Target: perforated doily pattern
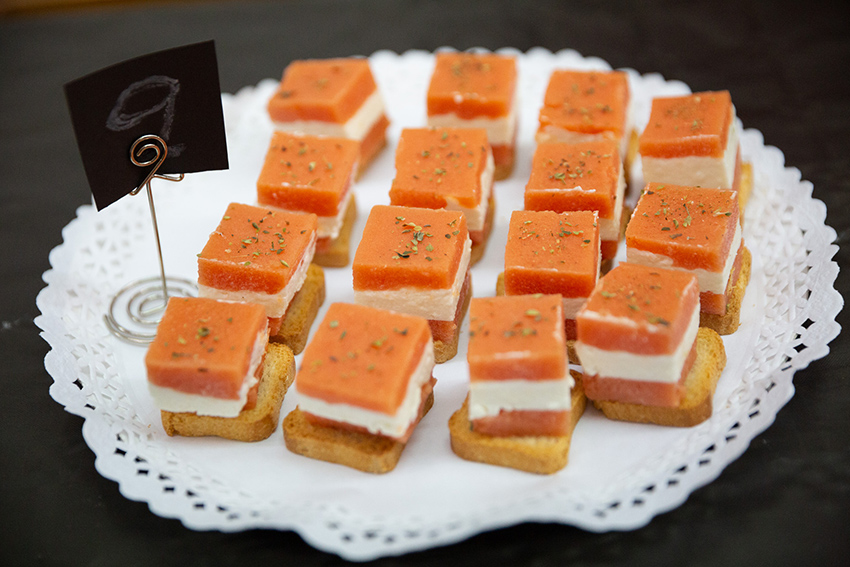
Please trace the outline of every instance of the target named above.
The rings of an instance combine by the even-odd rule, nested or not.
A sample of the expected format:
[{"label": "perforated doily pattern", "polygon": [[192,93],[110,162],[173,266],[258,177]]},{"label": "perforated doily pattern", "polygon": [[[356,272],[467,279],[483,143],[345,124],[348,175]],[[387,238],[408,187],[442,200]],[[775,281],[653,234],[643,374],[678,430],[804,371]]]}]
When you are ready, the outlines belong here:
[{"label": "perforated doily pattern", "polygon": [[[47,286],[37,298],[41,315],[36,321],[51,349],[44,362],[54,380],[50,395],[70,412],[84,417],[83,436],[95,454],[99,473],[118,482],[125,497],[145,501],[156,514],[180,519],[188,528],[233,531],[259,527],[295,530],[312,545],[357,561],[450,543],[480,532],[525,521],[558,521],[597,531],[638,528],[658,513],[680,505],[694,489],[714,479],[766,427],[793,394],[793,372],[828,354],[827,344],[840,332],[835,318],[843,302],[833,285],[839,269],[833,261],[835,232],[825,224],[825,205],[812,197],[812,184],[801,180],[799,170],[785,167],[782,151],[764,145],[760,132],[745,129],[741,137],[744,156],[756,165],[754,189],[743,236],[754,257],[754,278],[760,278],[764,306],[752,355],[739,371],[741,380],[725,399],[716,400],[713,418],[679,437],[663,454],[645,460],[606,489],[586,495],[558,482],[491,502],[475,502],[463,513],[433,514],[407,509],[381,514],[340,500],[293,502],[244,490],[183,458],[154,434],[122,376],[121,350],[100,321],[111,296],[125,283],[137,258],[137,243],[149,229],[144,202],[128,198],[99,214],[90,205],[79,208],[77,218],[63,230],[64,243],[50,253],[51,270],[43,275]],[[252,134],[266,127],[265,102],[275,83],[268,81],[223,98],[231,156],[231,173],[254,167],[264,154],[266,139]],[[410,96],[410,84],[427,76],[433,59],[429,53],[378,53],[372,56],[373,69],[388,101]],[[566,51],[553,54],[538,48],[520,56],[520,99],[538,101],[552,68],[609,68],[605,62]],[[637,96],[636,120],[645,122],[652,95],[688,91],[685,85],[629,71]],[[200,196],[200,184],[186,184],[181,191]]]}]

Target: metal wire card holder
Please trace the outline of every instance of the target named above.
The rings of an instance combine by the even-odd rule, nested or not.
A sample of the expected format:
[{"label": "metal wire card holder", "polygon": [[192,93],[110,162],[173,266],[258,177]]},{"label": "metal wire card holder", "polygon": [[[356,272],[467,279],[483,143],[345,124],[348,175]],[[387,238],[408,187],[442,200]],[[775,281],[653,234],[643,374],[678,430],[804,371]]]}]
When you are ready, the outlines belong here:
[{"label": "metal wire card holder", "polygon": [[[184,278],[166,277],[151,184],[153,178],[175,182],[179,182],[184,178],[184,174],[173,175],[157,174],[158,170],[166,158],[168,151],[167,143],[157,135],[150,134],[139,137],[133,144],[130,150],[130,161],[138,167],[152,167],[140,185],[129,193],[134,196],[140,192],[143,186],[146,189],[159,262],[160,275],[137,280],[129,283],[118,291],[111,301],[108,311],[104,316],[104,320],[111,333],[121,339],[132,344],[145,345],[153,341],[156,329],[170,297],[197,296],[197,285],[192,281]],[[151,159],[143,159],[144,154],[153,152]]]}]

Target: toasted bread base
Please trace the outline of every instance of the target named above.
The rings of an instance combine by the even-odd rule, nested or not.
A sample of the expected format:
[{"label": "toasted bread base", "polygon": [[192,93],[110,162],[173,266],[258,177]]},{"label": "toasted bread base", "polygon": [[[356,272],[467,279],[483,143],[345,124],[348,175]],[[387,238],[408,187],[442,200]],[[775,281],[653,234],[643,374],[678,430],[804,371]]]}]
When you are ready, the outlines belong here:
[{"label": "toasted bread base", "polygon": [[[381,436],[314,424],[308,421],[303,412],[297,408],[284,417],[283,428],[286,447],[294,453],[315,459],[347,466],[365,472],[377,474],[386,473],[394,469],[406,444]],[[434,400],[432,392],[425,401],[420,419],[432,408]]]},{"label": "toasted bread base", "polygon": [[438,340],[434,340],[434,344],[435,364],[441,364],[451,359],[457,354],[459,339],[463,321],[469,308],[470,301],[473,295],[472,285],[470,281],[470,287],[461,308],[461,314],[458,320],[454,335],[451,342],[446,342]]},{"label": "toasted bread base", "polygon": [[488,201],[488,211],[485,220],[484,228],[485,232],[483,240],[480,242],[473,242],[470,255],[470,266],[474,265],[482,259],[486,249],[492,229],[493,225],[495,209],[495,198],[494,198],[492,191]]},{"label": "toasted bread base", "polygon": [[540,474],[553,474],[566,466],[574,427],[585,410],[586,400],[578,373],[572,373],[576,378],[576,384],[572,390],[569,432],[563,436],[541,436],[499,437],[486,435],[473,431],[468,416],[468,396],[460,409],[453,414],[449,421],[450,439],[453,452],[463,459]]},{"label": "toasted bread base", "polygon": [[323,269],[315,264],[311,263],[307,271],[307,275],[303,285],[293,298],[287,310],[278,333],[270,337],[271,342],[284,344],[290,348],[296,355],[301,353],[305,347],[311,326],[317,315],[318,311],[325,299],[325,282]]},{"label": "toasted bread base", "polygon": [[667,407],[632,404],[610,401],[593,401],[594,406],[601,410],[605,416],[611,419],[676,427],[691,427],[704,421],[711,416],[713,407],[712,400],[719,378],[726,364],[726,354],[722,340],[716,332],[710,329],[701,327],[698,332],[696,343],[697,353],[693,366],[685,380],[685,394],[678,407]]},{"label": "toasted bread base", "polygon": [[734,333],[740,325],[740,313],[743,299],[751,274],[752,257],[750,251],[744,246],[742,250],[741,267],[736,281],[730,292],[727,300],[726,313],[722,315],[700,312],[700,326],[709,328],[721,335],[726,335]]},{"label": "toasted bread base", "polygon": [[[566,342],[567,350],[569,361],[575,363],[579,361],[575,346],[575,340],[568,340]],[[497,277],[496,286],[496,296],[505,296],[505,289],[504,272],[500,272]]]},{"label": "toasted bread base", "polygon": [[636,129],[632,129],[628,134],[628,141],[625,156],[623,156],[624,170],[624,174],[627,185],[625,193],[627,196],[630,192],[632,179],[630,172],[633,164],[638,156],[639,150],[639,134]]},{"label": "toasted bread base", "polygon": [[751,162],[741,162],[741,175],[738,193],[742,224],[743,222],[743,213],[747,203],[748,203],[753,187],[753,170]]},{"label": "toasted bread base", "polygon": [[344,215],[343,223],[337,238],[332,241],[328,250],[314,253],[313,263],[323,267],[344,267],[349,263],[350,257],[350,243],[352,230],[357,217],[357,211],[354,194],[351,199]]},{"label": "toasted bread base", "polygon": [[295,376],[295,358],[291,349],[284,345],[269,343],[266,350],[262,376],[259,384],[256,406],[249,410],[243,410],[238,416],[230,418],[211,416],[200,416],[194,413],[161,411],[162,424],[168,436],[184,436],[188,437],[213,436],[244,442],[255,442],[268,438],[275,430],[279,422],[281,405],[285,395]]}]

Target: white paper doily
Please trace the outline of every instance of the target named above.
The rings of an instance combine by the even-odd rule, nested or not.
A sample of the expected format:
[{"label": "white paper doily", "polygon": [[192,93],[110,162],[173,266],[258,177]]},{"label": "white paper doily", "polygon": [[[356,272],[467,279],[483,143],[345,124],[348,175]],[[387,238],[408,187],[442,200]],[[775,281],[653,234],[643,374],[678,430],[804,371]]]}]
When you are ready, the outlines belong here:
[{"label": "white paper doily", "polygon": [[[464,461],[451,453],[447,421],[466,395],[466,334],[462,334],[458,357],[436,368],[436,405],[418,427],[395,471],[378,477],[288,453],[280,429],[266,441],[250,445],[218,439],[167,438],[146,389],[142,350],[113,339],[101,320],[112,295],[128,281],[156,274],[155,250],[145,200],[128,196],[100,213],[85,205],[63,232],[64,243],[51,252],[45,287],[36,300],[42,315],[35,319],[51,349],[44,362],[54,381],[49,394],[68,411],[84,417],[83,436],[96,455],[96,469],[117,482],[126,498],[147,502],[154,514],[180,519],[188,528],[233,531],[257,528],[294,530],[313,546],[358,561],[456,542],[480,532],[527,521],[560,522],[595,531],[637,529],[657,514],[680,505],[693,490],[709,482],[745,450],[752,438],[771,424],[777,412],[793,395],[792,373],[828,353],[827,344],[840,332],[835,318],[843,302],[836,290],[835,231],[825,225],[826,210],[796,169],[785,167],[782,151],[765,145],[759,131],[743,130],[741,138],[744,159],[753,163],[756,178],[743,236],[754,257],[754,273],[745,298],[740,331],[724,339],[729,361],[718,385],[712,418],[697,427],[680,429],[608,421],[591,407],[576,427],[568,467],[553,476],[540,476]],[[270,80],[223,97],[231,169],[193,175],[178,184],[154,183],[168,275],[196,278],[196,257],[230,201],[255,203],[256,182],[272,130],[264,107],[276,84]],[[570,51],[554,53],[536,48],[525,54],[505,49],[519,59],[520,132],[516,168],[510,179],[496,183],[497,215],[486,258],[472,270],[475,295],[492,295],[501,267],[510,211],[522,208],[523,187],[528,177],[538,110],[549,75],[554,68],[608,69],[606,62]],[[425,93],[433,62],[432,54],[377,52],[370,59],[392,123],[388,147],[355,186],[359,214],[352,247],[357,245],[370,206],[388,202],[395,146],[402,127],[425,124]],[[629,71],[639,127],[647,122],[651,97],[688,92],[687,85]],[[319,317],[331,301],[353,301],[350,268],[326,269],[329,297]],[[292,390],[284,402],[282,416],[294,409],[296,396]]]}]

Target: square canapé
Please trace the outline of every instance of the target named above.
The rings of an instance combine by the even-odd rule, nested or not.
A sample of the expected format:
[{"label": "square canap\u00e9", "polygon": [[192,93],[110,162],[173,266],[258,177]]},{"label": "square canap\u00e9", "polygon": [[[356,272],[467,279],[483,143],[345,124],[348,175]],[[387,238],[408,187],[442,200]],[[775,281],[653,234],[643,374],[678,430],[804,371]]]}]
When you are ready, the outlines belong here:
[{"label": "square canap\u00e9", "polygon": [[616,143],[612,141],[598,141],[577,144],[551,143],[538,145],[533,157],[531,174],[525,189],[524,202],[526,210],[562,212],[575,211],[597,211],[602,260],[613,260],[616,254],[620,237],[625,183],[624,170]]},{"label": "square canap\u00e9", "polygon": [[421,415],[424,401],[431,395],[433,384],[434,351],[427,322],[423,318],[353,304],[333,303],[307,347],[295,383],[299,398],[299,409],[314,423],[388,437],[397,441],[406,442]]},{"label": "square canap\u00e9", "polygon": [[224,417],[236,417],[244,409],[250,409],[256,401],[256,387],[268,338],[268,322],[263,307],[252,304],[223,302],[204,298],[171,298],[145,358],[149,390],[156,404],[161,410]]},{"label": "square canap\u00e9", "polygon": [[467,355],[470,380],[468,414],[473,430],[484,434],[498,436],[551,436],[566,435],[570,426],[571,389],[575,382],[568,372],[562,309],[559,295],[534,295],[473,298],[470,307],[470,340]]},{"label": "square canap\u00e9", "polygon": [[276,128],[281,130],[312,135],[346,138],[357,141],[360,145],[360,172],[368,165],[386,143],[385,133],[389,123],[385,113],[383,102],[370,69],[368,60],[359,58],[292,61],[285,70],[279,87],[268,103],[268,113]]},{"label": "square canap\u00e9", "polygon": [[481,257],[492,225],[494,201],[493,196],[494,166],[486,131],[480,128],[411,128],[402,130],[395,158],[396,174],[389,193],[391,205],[428,208],[444,208],[449,210],[462,211],[465,215],[473,247],[473,263]]},{"label": "square canap\u00e9", "polygon": [[577,331],[576,349],[584,370],[583,384],[589,399],[659,406],[677,406],[684,392],[684,380],[694,363],[696,352],[695,344],[699,325],[699,289],[696,276],[683,271],[655,268],[626,262],[620,264],[600,279],[598,285],[576,317]]},{"label": "square canap\u00e9", "polygon": [[435,56],[435,65],[427,93],[427,105],[428,125],[434,127],[485,128],[492,148],[495,165],[495,179],[503,179],[509,175],[513,167],[517,125],[516,95],[517,85],[516,61],[514,57],[494,54],[476,53],[456,53],[442,52]]},{"label": "square canap\u00e9", "polygon": [[742,170],[739,137],[734,108],[728,91],[694,93],[686,96],[653,98],[649,122],[640,137],[639,145],[644,181],[709,188],[741,189]]}]

